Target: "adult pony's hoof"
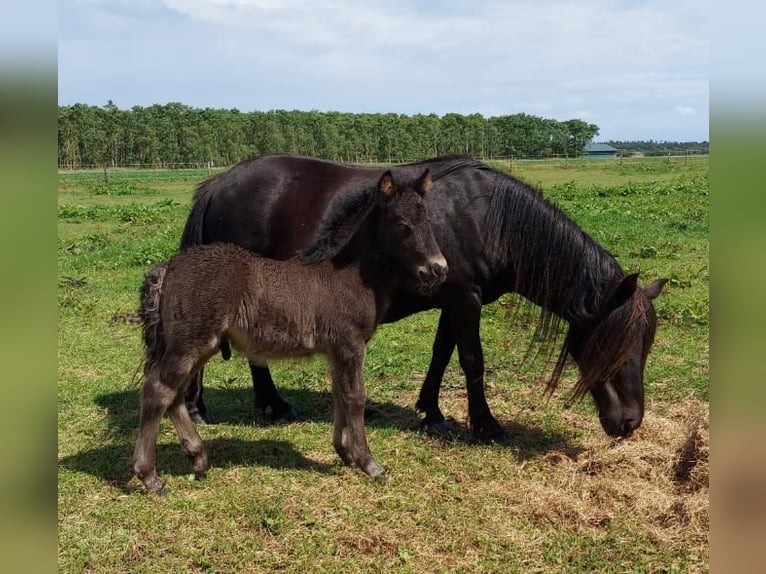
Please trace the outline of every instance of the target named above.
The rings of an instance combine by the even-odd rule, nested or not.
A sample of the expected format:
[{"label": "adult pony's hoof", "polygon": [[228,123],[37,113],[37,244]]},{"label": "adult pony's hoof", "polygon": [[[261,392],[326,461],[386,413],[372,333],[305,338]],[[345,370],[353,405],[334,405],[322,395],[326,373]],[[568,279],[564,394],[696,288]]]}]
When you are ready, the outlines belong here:
[{"label": "adult pony's hoof", "polygon": [[204,471],[199,471],[201,472],[196,472],[194,475],[194,479],[197,481],[202,481],[206,479],[208,474]]},{"label": "adult pony's hoof", "polygon": [[279,405],[256,406],[271,423],[289,423],[298,421],[298,415],[295,409],[288,403],[284,403],[283,405]]},{"label": "adult pony's hoof", "polygon": [[213,424],[210,418],[202,415],[198,412],[189,415],[193,422],[197,425],[208,425]]},{"label": "adult pony's hoof", "polygon": [[421,423],[420,427],[423,432],[432,437],[444,440],[451,441],[453,437],[454,429],[450,423],[443,419],[439,421],[430,421],[426,417]]},{"label": "adult pony's hoof", "polygon": [[501,442],[505,440],[506,434],[503,428],[490,414],[488,416],[477,422],[472,424],[472,429],[475,436],[482,442]]},{"label": "adult pony's hoof", "polygon": [[197,425],[211,425],[216,424],[214,420],[207,412],[203,412],[198,409],[196,405],[187,403],[187,410],[189,413],[191,420]]}]

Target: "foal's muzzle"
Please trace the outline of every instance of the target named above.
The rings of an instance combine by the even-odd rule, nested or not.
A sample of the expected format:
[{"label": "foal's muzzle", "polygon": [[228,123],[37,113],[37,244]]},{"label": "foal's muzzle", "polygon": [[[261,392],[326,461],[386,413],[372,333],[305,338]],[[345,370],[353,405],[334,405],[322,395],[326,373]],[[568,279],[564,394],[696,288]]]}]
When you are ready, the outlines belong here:
[{"label": "foal's muzzle", "polygon": [[448,270],[448,266],[446,261],[443,257],[431,259],[426,265],[424,265],[418,268],[418,278],[423,285],[431,288],[435,287],[443,283],[447,276]]}]

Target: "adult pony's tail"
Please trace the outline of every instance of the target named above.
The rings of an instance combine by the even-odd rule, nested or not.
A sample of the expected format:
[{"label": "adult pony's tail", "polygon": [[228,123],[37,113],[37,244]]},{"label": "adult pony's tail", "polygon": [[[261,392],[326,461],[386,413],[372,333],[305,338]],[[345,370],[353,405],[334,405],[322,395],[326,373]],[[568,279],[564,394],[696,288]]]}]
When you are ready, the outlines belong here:
[{"label": "adult pony's tail", "polygon": [[163,284],[167,268],[167,263],[163,263],[153,267],[147,274],[140,290],[140,304],[139,313],[142,323],[142,334],[146,353],[145,362],[145,368],[150,369],[160,360],[165,351],[165,343],[163,335],[163,327],[160,312],[160,304]]},{"label": "adult pony's tail", "polygon": [[[181,237],[180,246],[181,251],[191,246],[204,244],[204,235],[203,230],[205,217],[212,198],[215,193],[218,186],[217,183],[222,174],[218,174],[207,179],[200,184],[197,188],[192,201],[192,207],[188,217]],[[229,360],[231,356],[231,348],[228,341],[224,338],[221,344],[221,353],[224,360]],[[146,327],[144,327],[145,339],[146,342]]]},{"label": "adult pony's tail", "polygon": [[182,235],[180,245],[181,250],[193,245],[198,245],[203,243],[203,229],[205,217],[211,200],[215,192],[216,187],[216,183],[220,175],[215,175],[202,182],[197,188],[192,201],[192,207],[186,222]]}]

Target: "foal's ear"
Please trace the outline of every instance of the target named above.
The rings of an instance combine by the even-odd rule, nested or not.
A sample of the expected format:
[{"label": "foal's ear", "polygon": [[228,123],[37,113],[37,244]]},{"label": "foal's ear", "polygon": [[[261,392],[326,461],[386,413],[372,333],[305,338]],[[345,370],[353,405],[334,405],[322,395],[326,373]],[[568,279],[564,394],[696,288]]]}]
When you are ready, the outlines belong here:
[{"label": "foal's ear", "polygon": [[432,185],[432,179],[430,173],[430,169],[427,168],[421,176],[416,184],[416,188],[419,194],[423,196],[431,189]]},{"label": "foal's ear", "polygon": [[384,197],[389,198],[394,195],[396,189],[394,181],[392,174],[390,170],[387,170],[383,175],[379,181],[378,186],[379,191]]},{"label": "foal's ear", "polygon": [[657,280],[647,287],[643,289],[644,293],[649,299],[653,299],[657,297],[661,292],[668,279],[663,278]]}]

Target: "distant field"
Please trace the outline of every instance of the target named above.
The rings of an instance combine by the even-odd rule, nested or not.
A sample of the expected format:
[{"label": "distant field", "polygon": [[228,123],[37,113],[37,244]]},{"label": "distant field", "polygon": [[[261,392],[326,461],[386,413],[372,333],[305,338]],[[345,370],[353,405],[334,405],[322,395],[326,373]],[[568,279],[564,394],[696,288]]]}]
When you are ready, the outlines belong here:
[{"label": "distant field", "polygon": [[373,483],[354,470],[342,466],[332,447],[330,381],[321,358],[275,363],[272,371],[282,393],[302,414],[301,422],[271,427],[253,414],[249,374],[244,360],[212,361],[206,371],[206,400],[221,424],[200,428],[213,464],[207,481],[194,482],[169,420],[163,423],[157,461],[170,490],[164,499],[147,495],[129,471],[138,418],[138,378],[132,379],[141,358],[139,329],[133,320],[139,284],[148,267],[174,254],[195,185],[212,173],[207,170],[126,170],[96,171],[60,172],[58,187],[58,460],[59,569],[63,572],[475,572],[708,571],[707,436],[709,379],[708,157],[610,160],[520,161],[495,164],[540,188],[645,284],[664,276],[670,283],[655,305],[661,322],[647,369],[647,417],[641,429],[629,440],[613,441],[604,435],[588,401],[565,408],[567,375],[562,390],[546,403],[541,394],[546,367],[539,359],[524,361],[531,330],[511,317],[512,296],[485,307],[482,322],[489,404],[510,435],[506,444],[475,444],[467,427],[464,382],[455,356],[445,377],[441,404],[458,429],[449,444],[420,434],[414,404],[428,364],[438,313],[432,310],[381,328],[370,344],[365,372],[370,412],[367,423],[371,450],[391,475],[385,483]]}]

